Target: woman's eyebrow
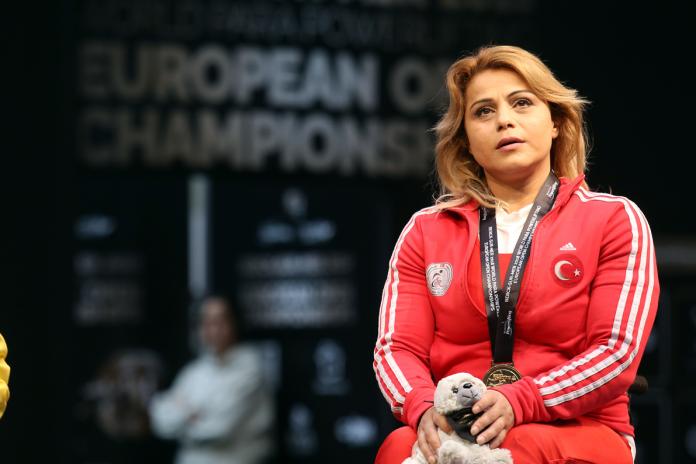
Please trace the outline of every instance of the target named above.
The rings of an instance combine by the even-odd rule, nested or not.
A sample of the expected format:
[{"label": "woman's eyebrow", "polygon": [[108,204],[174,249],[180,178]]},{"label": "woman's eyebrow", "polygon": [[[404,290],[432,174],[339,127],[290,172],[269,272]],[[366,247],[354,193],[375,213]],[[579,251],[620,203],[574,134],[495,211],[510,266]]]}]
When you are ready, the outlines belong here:
[{"label": "woman's eyebrow", "polygon": [[[474,102],[470,105],[470,109],[472,108],[476,105],[482,103],[488,103],[493,101],[493,99],[489,98],[483,98],[485,99],[481,99]],[[510,92],[507,96],[509,98],[516,94],[525,92],[532,93],[531,90],[527,89],[521,89]]]}]

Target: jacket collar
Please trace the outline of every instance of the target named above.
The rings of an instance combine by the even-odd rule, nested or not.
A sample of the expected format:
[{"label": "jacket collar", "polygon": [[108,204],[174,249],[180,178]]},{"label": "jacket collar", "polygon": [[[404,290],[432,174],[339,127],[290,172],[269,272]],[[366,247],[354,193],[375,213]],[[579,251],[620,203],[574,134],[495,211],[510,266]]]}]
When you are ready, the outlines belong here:
[{"label": "jacket collar", "polygon": [[[585,174],[581,174],[574,179],[570,179],[563,177],[560,178],[560,185],[558,194],[554,206],[555,209],[566,204],[571,196],[583,183],[585,179]],[[473,199],[462,205],[449,208],[446,210],[462,217],[466,217],[469,214],[478,210],[479,205],[477,201]]]}]

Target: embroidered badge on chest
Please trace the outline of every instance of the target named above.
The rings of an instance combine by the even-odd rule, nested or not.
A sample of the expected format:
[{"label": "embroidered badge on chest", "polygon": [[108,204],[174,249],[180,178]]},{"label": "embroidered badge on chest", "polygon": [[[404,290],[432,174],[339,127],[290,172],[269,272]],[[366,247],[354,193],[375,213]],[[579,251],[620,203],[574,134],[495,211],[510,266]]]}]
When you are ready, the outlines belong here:
[{"label": "embroidered badge on chest", "polygon": [[584,269],[581,261],[575,255],[565,254],[556,258],[552,263],[551,270],[555,281],[562,286],[569,287],[574,286],[582,280],[584,276]]},{"label": "embroidered badge on chest", "polygon": [[452,264],[444,262],[446,263],[433,263],[428,266],[426,270],[427,283],[430,293],[435,296],[441,296],[445,295],[452,281]]}]

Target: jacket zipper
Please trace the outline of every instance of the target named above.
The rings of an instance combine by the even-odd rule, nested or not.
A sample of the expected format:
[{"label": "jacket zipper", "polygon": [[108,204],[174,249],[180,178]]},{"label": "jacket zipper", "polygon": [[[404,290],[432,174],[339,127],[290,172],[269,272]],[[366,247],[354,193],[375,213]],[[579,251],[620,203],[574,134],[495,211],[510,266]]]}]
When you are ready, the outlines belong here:
[{"label": "jacket zipper", "polygon": [[[524,297],[527,295],[528,285],[524,285],[525,281],[530,281],[533,277],[534,271],[530,267],[535,255],[535,244],[539,242],[532,240],[529,257],[526,265],[519,296],[515,311],[515,316],[524,301]],[[560,207],[556,204],[554,204],[551,210],[545,215],[541,219],[538,224],[534,235],[538,238],[543,229],[542,226],[547,219],[554,213],[556,213]],[[531,274],[527,272],[531,270]]]},{"label": "jacket zipper", "polygon": [[[474,300],[469,290],[468,282],[469,276],[469,264],[478,235],[478,227],[473,227],[475,221],[466,214],[465,217],[469,231],[469,242],[467,245],[467,253],[465,257],[464,265],[466,270],[466,277],[462,283],[466,297],[475,310],[475,312],[483,317],[487,321],[488,316],[485,308],[480,308]],[[478,213],[475,217],[478,219]],[[478,226],[478,221],[477,222],[476,226]],[[475,230],[475,233],[471,232]]]}]

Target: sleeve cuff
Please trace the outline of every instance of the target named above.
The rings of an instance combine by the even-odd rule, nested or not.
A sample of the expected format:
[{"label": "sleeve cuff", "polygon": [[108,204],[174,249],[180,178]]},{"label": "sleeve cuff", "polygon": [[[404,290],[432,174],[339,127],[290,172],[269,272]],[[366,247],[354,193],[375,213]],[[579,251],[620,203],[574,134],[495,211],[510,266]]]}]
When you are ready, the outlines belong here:
[{"label": "sleeve cuff", "polygon": [[424,387],[417,390],[414,390],[408,395],[404,404],[404,422],[414,430],[417,430],[420,419],[424,412],[428,409],[433,406],[435,388],[434,386],[429,388]]},{"label": "sleeve cuff", "polygon": [[501,385],[490,389],[500,392],[504,395],[512,407],[515,418],[515,425],[532,422],[537,422],[541,420],[540,407],[543,407],[543,401],[539,407],[540,398],[532,377],[525,377],[512,384]]}]

